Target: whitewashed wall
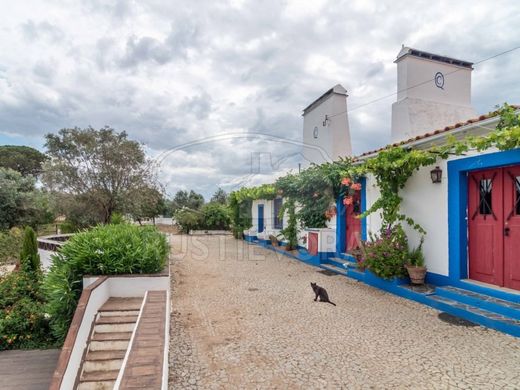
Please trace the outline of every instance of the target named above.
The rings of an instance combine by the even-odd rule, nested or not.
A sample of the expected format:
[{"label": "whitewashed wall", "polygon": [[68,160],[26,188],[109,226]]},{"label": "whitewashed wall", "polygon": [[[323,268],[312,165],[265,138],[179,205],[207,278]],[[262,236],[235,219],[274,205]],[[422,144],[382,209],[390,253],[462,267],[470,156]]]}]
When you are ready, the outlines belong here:
[{"label": "whitewashed wall", "polygon": [[[442,275],[448,276],[449,268],[448,223],[448,176],[447,161],[470,157],[478,153],[470,152],[463,156],[454,156],[447,160],[439,160],[436,164],[421,168],[410,177],[404,189],[400,190],[400,195],[403,199],[401,206],[402,213],[412,218],[424,228],[427,233],[423,247],[423,251],[428,271]],[[371,206],[379,196],[379,191],[372,176],[367,176],[367,208]],[[377,233],[381,227],[381,219],[378,212],[367,217],[367,230]],[[408,236],[410,247],[418,246],[420,235],[405,223],[403,225]],[[437,166],[443,170],[442,183],[433,184],[429,172]],[[496,149],[489,149],[486,153],[496,152]]]}]

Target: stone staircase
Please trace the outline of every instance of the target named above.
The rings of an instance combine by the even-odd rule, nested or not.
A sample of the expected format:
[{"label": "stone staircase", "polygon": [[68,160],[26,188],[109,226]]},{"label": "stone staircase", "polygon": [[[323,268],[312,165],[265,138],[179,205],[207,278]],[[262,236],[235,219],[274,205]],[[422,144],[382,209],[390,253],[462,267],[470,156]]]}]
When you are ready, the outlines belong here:
[{"label": "stone staircase", "polygon": [[112,297],[98,310],[92,333],[87,344],[87,350],[80,370],[78,390],[99,390],[112,389],[118,376],[126,354],[132,334],[136,324],[143,300],[143,297],[127,298],[120,298]]}]

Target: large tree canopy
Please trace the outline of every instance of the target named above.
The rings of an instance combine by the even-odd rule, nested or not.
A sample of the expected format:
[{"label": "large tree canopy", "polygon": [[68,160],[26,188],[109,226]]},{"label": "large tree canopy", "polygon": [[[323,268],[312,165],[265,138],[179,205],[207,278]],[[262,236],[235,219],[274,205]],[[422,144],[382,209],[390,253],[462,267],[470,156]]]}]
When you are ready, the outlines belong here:
[{"label": "large tree canopy", "polygon": [[104,222],[109,222],[113,211],[124,211],[126,198],[137,190],[144,187],[154,187],[154,173],[150,164],[147,160],[141,144],[135,141],[129,140],[125,132],[116,132],[113,128],[106,127],[98,130],[91,127],[81,129],[76,127],[63,129],[56,134],[49,134],[45,135],[47,152],[51,160],[45,164],[43,180],[51,189],[78,196],[95,205],[99,208]]},{"label": "large tree canopy", "polygon": [[42,164],[47,158],[44,154],[33,148],[25,146],[5,145],[0,145],[0,167],[9,168],[14,170],[25,176],[30,175],[36,176],[40,174],[42,170]]}]

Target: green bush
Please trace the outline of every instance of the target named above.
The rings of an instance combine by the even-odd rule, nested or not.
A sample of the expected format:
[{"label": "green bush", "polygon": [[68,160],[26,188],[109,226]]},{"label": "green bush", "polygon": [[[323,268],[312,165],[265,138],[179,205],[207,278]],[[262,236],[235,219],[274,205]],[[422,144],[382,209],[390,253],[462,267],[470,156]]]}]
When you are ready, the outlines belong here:
[{"label": "green bush", "polygon": [[41,280],[37,275],[35,283],[35,275],[28,272],[19,271],[11,273],[0,279],[0,350],[16,349],[48,348],[57,344],[50,331],[49,322],[44,312],[45,303],[41,288]]},{"label": "green bush", "polygon": [[116,212],[114,212],[111,216],[110,220],[110,224],[115,225],[119,225],[127,223],[124,217],[123,214]]},{"label": "green bush", "polygon": [[200,211],[183,208],[175,212],[174,217],[176,224],[180,227],[182,232],[187,233],[191,230],[197,229],[202,226],[202,215]]},{"label": "green bush", "polygon": [[214,202],[212,202],[204,205],[201,210],[202,216],[201,226],[203,229],[214,230],[225,230],[229,229],[230,221],[231,221],[230,214],[228,207],[222,204]]},{"label": "green bush", "polygon": [[384,229],[378,237],[371,236],[371,240],[365,244],[363,264],[371,271],[378,276],[382,278],[389,279],[393,277],[401,277],[406,275],[406,270],[404,266],[407,260],[408,254],[408,243],[406,235],[400,224],[390,228]]},{"label": "green bush", "polygon": [[31,227],[26,227],[24,233],[23,241],[20,256],[20,261],[21,267],[24,272],[28,272],[38,274],[41,272],[41,266],[40,257],[38,253],[38,247],[37,242],[36,235],[34,231]]},{"label": "green bush", "polygon": [[22,240],[22,231],[18,228],[13,228],[8,231],[0,232],[0,265],[5,264],[12,264],[16,263],[19,259],[20,252]]},{"label": "green bush", "polygon": [[46,310],[50,315],[52,333],[59,341],[63,341],[65,337],[82,290],[82,279],[84,275],[102,275],[125,274],[154,273],[159,272],[164,269],[169,251],[169,246],[165,236],[156,230],[153,226],[141,227],[130,225],[103,225],[75,235],[68,241],[53,258],[52,264],[44,284],[45,291],[48,302]]},{"label": "green bush", "polygon": [[80,229],[80,227],[79,227],[72,222],[70,221],[66,221],[61,224],[60,225],[60,233],[63,234],[68,234],[78,232]]}]

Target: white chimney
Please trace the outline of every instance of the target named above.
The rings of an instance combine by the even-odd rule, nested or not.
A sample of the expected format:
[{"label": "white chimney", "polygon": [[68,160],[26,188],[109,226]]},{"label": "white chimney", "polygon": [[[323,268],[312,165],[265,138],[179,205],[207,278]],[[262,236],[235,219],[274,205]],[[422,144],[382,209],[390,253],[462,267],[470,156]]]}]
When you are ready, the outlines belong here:
[{"label": "white chimney", "polygon": [[346,89],[338,83],[308,106],[303,111],[304,124],[303,125],[303,155],[307,163],[314,163],[318,164],[329,161],[337,160],[341,157],[352,155],[351,139],[350,134],[346,99],[348,95]]},{"label": "white chimney", "polygon": [[432,130],[441,129],[449,125],[475,117],[476,113],[471,105],[471,81],[472,63],[422,51],[403,46],[395,61],[397,65],[397,100],[392,106],[392,143],[408,139]]}]

